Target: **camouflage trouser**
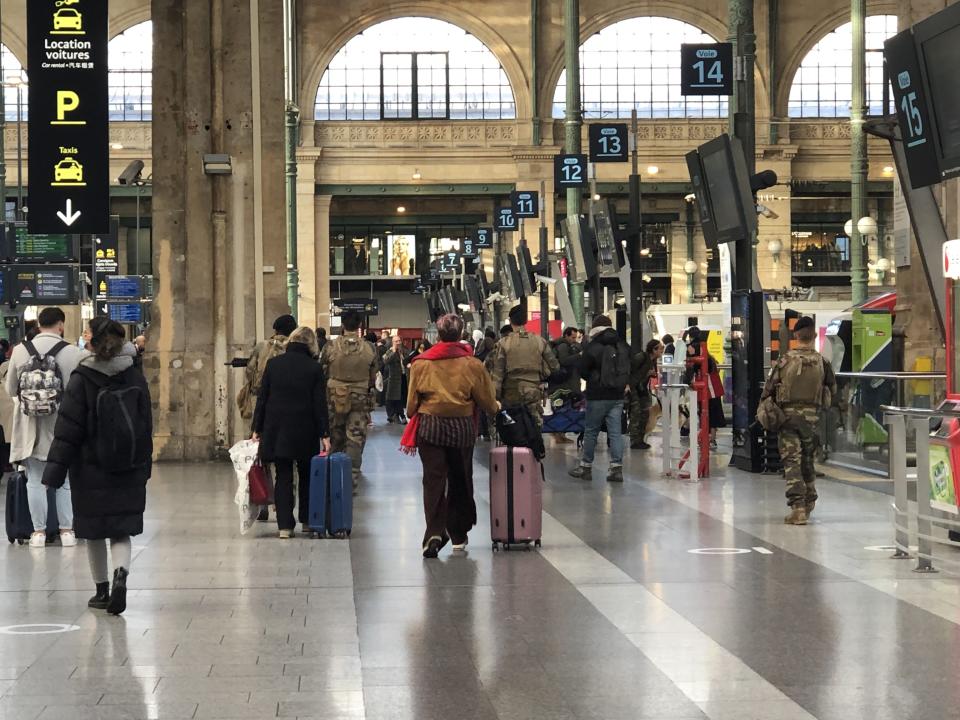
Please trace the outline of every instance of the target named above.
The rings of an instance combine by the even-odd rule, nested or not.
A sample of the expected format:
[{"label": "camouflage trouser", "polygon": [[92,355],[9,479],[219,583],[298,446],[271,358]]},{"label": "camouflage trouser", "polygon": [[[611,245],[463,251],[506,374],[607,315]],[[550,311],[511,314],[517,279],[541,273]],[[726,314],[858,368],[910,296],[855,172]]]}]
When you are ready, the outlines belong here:
[{"label": "camouflage trouser", "polygon": [[527,407],[537,423],[538,427],[542,427],[543,423],[543,412],[542,399],[543,395],[539,387],[524,385],[518,388],[504,391],[501,402],[504,408],[514,407],[522,405]]},{"label": "camouflage trouser", "polygon": [[369,399],[367,393],[351,392],[348,411],[338,413],[332,395],[328,397],[328,409],[330,428],[331,452],[344,452],[350,457],[354,474],[358,473],[361,467],[363,450],[365,445],[369,419]]},{"label": "camouflage trouser", "polygon": [[778,444],[786,482],[786,497],[789,506],[810,506],[818,497],[815,485],[816,478],[814,460],[817,443],[817,410],[812,408],[788,413],[788,421],[778,432]]},{"label": "camouflage trouser", "polygon": [[651,406],[651,398],[649,394],[639,394],[635,392],[631,392],[629,396],[629,432],[631,443],[636,443],[644,440]]}]

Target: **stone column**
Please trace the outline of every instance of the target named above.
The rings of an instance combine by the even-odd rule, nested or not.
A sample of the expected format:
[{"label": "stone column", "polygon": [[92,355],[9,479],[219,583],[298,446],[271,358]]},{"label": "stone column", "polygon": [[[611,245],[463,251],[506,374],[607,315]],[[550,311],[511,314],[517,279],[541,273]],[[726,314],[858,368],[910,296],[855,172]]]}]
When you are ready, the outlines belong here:
[{"label": "stone column", "polygon": [[329,328],[331,319],[330,310],[331,297],[330,238],[330,210],[333,197],[329,195],[315,196],[314,212],[315,222],[315,256],[316,310],[318,326]]},{"label": "stone column", "polygon": [[298,237],[297,248],[299,275],[299,307],[297,317],[302,324],[329,329],[327,325],[318,322],[317,288],[318,282],[317,257],[317,234],[315,203],[316,191],[316,168],[319,150],[315,148],[301,148],[298,153],[297,202],[298,225],[297,232]]},{"label": "stone column", "polygon": [[[155,410],[155,448],[157,459],[197,461],[221,457],[232,442],[249,431],[236,415],[234,398],[242,380],[239,372],[224,367],[224,362],[235,354],[248,355],[256,335],[256,274],[264,271],[254,266],[253,205],[256,187],[263,207],[265,267],[285,268],[285,250],[282,233],[270,229],[284,227],[283,174],[283,115],[270,110],[282,106],[283,79],[282,16],[280,0],[260,0],[260,67],[262,75],[262,162],[260,182],[255,182],[252,160],[254,139],[249,4],[240,0],[213,0],[203,3],[180,0],[153,0],[151,13],[154,25],[154,95],[164,100],[153,108],[153,194],[154,262],[157,278],[156,299],[145,364]],[[265,326],[286,304],[284,274],[278,271],[263,276]],[[233,175],[209,176],[203,173],[203,154],[224,153],[232,157]]]}]

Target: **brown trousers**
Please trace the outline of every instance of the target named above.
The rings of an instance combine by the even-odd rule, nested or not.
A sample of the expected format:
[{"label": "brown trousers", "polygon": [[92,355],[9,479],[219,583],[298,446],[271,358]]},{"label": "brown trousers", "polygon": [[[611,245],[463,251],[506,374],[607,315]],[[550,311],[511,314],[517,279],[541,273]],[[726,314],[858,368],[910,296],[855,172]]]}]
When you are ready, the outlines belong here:
[{"label": "brown trousers", "polygon": [[448,538],[456,545],[466,542],[468,532],[476,525],[477,515],[473,484],[473,447],[443,447],[419,442],[418,449],[423,467],[423,493],[426,528],[423,543],[425,548],[431,538],[439,538],[444,541]]}]

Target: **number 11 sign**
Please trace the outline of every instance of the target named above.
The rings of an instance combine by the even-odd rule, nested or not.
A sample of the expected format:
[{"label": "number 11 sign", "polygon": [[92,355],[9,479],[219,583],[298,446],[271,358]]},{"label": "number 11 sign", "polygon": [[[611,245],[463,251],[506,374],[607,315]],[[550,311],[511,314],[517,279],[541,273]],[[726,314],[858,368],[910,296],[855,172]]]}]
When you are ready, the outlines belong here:
[{"label": "number 11 sign", "polygon": [[733,94],[734,69],[733,56],[733,45],[729,43],[718,43],[716,44],[685,44],[681,46],[681,95],[720,96],[728,96]]}]

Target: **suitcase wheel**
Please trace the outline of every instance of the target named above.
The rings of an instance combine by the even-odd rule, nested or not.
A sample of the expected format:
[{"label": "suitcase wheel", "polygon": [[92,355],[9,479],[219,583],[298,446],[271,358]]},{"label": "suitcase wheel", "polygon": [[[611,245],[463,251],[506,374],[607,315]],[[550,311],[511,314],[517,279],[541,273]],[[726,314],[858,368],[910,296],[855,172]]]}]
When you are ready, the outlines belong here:
[{"label": "suitcase wheel", "polygon": [[493,542],[492,545],[492,550],[495,552],[499,552],[500,547],[498,542]]},{"label": "suitcase wheel", "polygon": [[534,544],[536,548],[540,548],[542,547],[542,543],[540,539],[537,539]]}]

